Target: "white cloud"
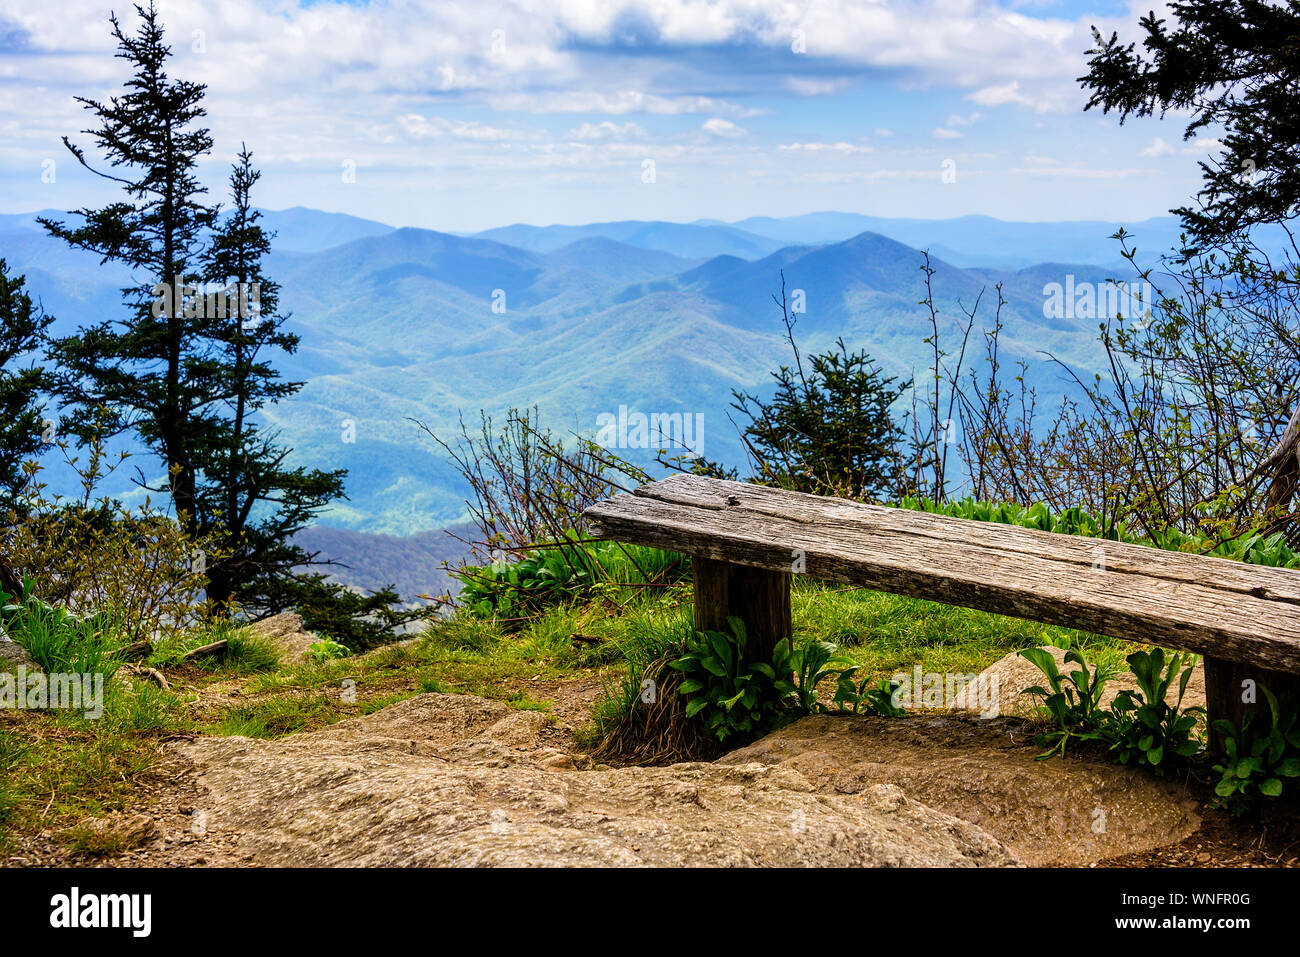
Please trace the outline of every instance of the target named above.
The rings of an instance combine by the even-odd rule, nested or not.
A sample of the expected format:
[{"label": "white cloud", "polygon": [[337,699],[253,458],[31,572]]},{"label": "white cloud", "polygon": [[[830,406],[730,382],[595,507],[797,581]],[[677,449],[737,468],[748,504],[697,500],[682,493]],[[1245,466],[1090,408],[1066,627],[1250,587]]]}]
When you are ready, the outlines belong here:
[{"label": "white cloud", "polygon": [[674,115],[708,113],[726,113],[743,118],[762,114],[764,110],[742,106],[725,100],[702,96],[665,96],[630,90],[612,93],[584,90],[573,91],[512,93],[488,96],[486,102],[493,110],[549,114],[556,113],[622,115],[633,113],[644,113],[656,115]]},{"label": "white cloud", "polygon": [[1081,109],[1084,102],[1078,96],[1077,86],[1073,84],[1035,84],[1033,94],[1023,91],[1019,79],[1005,83],[985,86],[967,95],[967,99],[981,106],[992,107],[1007,105],[1017,105],[1039,113],[1060,112]]},{"label": "white cloud", "polygon": [[1192,156],[1201,156],[1211,153],[1217,153],[1225,149],[1222,141],[1216,138],[1197,138],[1185,143],[1180,151],[1183,155]]},{"label": "white cloud", "polygon": [[1139,155],[1148,158],[1157,158],[1163,156],[1170,155],[1177,151],[1172,146],[1159,137],[1154,137],[1147,146],[1140,151]]},{"label": "white cloud", "polygon": [[862,153],[870,153],[875,151],[872,147],[865,145],[857,145],[842,141],[833,143],[813,141],[815,142],[794,142],[787,144],[780,144],[777,150],[796,152],[800,151],[813,152],[829,151],[843,154]]},{"label": "white cloud", "polygon": [[529,138],[532,134],[517,132],[491,126],[475,121],[455,121],[436,116],[425,117],[418,114],[408,114],[398,118],[398,123],[410,138],[423,139],[447,135],[459,139],[483,142],[498,142],[510,139]]},{"label": "white cloud", "polygon": [[791,91],[802,96],[819,96],[830,95],[843,92],[853,86],[850,80],[844,78],[828,79],[820,79],[791,76],[786,79],[785,84]]},{"label": "white cloud", "polygon": [[715,117],[704,121],[700,127],[703,131],[712,135],[725,138],[739,138],[747,135],[748,131],[732,122],[725,119]]},{"label": "white cloud", "polygon": [[584,122],[580,126],[570,130],[568,135],[573,138],[581,140],[600,140],[642,138],[646,136],[646,130],[634,122],[629,121],[622,124],[618,124],[611,121],[604,121],[597,123]]},{"label": "white cloud", "polygon": [[959,139],[964,136],[961,132],[950,129],[939,127],[932,130],[932,136],[939,139]]}]

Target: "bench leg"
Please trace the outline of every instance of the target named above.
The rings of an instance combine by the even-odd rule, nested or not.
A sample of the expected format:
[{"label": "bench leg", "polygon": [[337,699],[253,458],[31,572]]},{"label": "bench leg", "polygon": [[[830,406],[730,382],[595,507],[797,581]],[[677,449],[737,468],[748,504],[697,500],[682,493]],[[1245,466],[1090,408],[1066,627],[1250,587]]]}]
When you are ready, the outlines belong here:
[{"label": "bench leg", "polygon": [[744,623],[747,639],[744,658],[749,661],[771,661],[775,644],[792,635],[790,592],[791,574],[764,570],[692,555],[694,583],[694,617],[696,629],[728,632],[727,616],[735,616]]},{"label": "bench leg", "polygon": [[[1264,712],[1255,722],[1269,720],[1267,699],[1258,687],[1264,686],[1277,696],[1289,692],[1300,698],[1300,676],[1262,669],[1255,666],[1204,656],[1207,716],[1210,723],[1220,719],[1226,719],[1239,726],[1247,713],[1258,710]],[[1222,737],[1210,727],[1208,746],[1211,753],[1222,753],[1223,744]]]}]

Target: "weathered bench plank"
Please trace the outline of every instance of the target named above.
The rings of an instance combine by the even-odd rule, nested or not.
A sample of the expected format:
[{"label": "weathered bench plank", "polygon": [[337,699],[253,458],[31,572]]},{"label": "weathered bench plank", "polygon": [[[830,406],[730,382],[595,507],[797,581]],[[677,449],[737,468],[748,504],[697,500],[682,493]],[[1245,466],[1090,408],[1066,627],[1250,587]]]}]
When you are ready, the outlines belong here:
[{"label": "weathered bench plank", "polygon": [[681,474],[590,507],[585,515],[592,535],[684,552],[709,560],[787,575],[791,572],[1198,653],[1207,657],[1207,672],[1231,676],[1235,687],[1210,689],[1222,713],[1235,690],[1240,670],[1218,665],[1226,660],[1262,669],[1264,683],[1293,685],[1300,670],[1300,572],[1129,544],[857,503]]}]

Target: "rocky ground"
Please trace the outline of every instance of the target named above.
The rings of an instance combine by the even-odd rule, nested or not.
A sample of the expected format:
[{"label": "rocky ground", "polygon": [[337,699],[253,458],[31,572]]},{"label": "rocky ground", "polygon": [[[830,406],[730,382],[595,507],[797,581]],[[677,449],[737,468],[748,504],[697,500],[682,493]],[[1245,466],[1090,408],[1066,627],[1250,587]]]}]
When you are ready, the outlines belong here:
[{"label": "rocky ground", "polygon": [[[28,846],[11,864],[90,863],[125,866],[206,866],[606,865],[629,866],[898,866],[1295,865],[1300,841],[1291,824],[1242,826],[1206,806],[1207,786],[1078,757],[1041,762],[1022,719],[953,712],[894,719],[848,715],[809,716],[719,760],[654,767],[613,767],[594,763],[572,736],[600,690],[599,680],[586,678],[530,687],[529,696],[553,702],[551,712],[523,710],[473,695],[428,693],[313,731],[273,740],[195,735],[170,740],[135,806],[93,824],[116,834],[126,849],[109,857],[70,860],[66,847],[53,839]],[[1037,680],[1006,661],[997,663],[1003,700],[1014,703],[1016,686]]]}]

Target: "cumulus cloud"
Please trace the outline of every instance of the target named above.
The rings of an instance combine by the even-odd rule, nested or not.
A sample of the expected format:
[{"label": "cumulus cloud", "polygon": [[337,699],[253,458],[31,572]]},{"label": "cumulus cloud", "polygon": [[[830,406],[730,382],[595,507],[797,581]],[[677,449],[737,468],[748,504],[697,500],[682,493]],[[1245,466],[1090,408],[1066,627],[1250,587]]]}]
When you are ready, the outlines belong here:
[{"label": "cumulus cloud", "polygon": [[[859,134],[870,132],[887,159],[935,139],[953,139],[996,109],[1051,121],[1077,112],[1083,100],[1077,84],[1091,21],[1107,32],[1129,20],[1071,19],[1046,7],[1035,17],[1018,11],[1019,0],[837,0],[775,5],[768,0],[486,0],[470,4],[425,0],[166,0],[161,9],[174,57],[171,74],[207,83],[209,120],[219,149],[211,162],[216,185],[238,143],[246,141],[267,173],[268,192],[297,177],[293,201],[330,208],[349,202],[362,214],[361,187],[325,198],[317,192],[346,159],[405,189],[444,188],[490,176],[497,192],[511,173],[536,179],[538,169],[581,183],[584,172],[605,167],[640,187],[638,156],[696,166],[691,182],[707,182],[712,168],[759,170],[765,162],[816,175],[862,177],[851,158],[872,151]],[[120,90],[126,66],[114,57],[103,0],[0,0],[0,32],[9,53],[0,62],[0,204],[31,209],[30,187],[45,157],[63,156],[60,135],[90,147],[75,95],[106,97]],[[931,130],[924,110],[869,113],[833,99],[851,90],[856,97],[948,96],[943,125]],[[84,200],[50,190],[38,203],[71,207]],[[136,18],[124,7],[118,10],[129,31]],[[762,114],[774,119],[761,125],[745,122]],[[790,102],[793,95],[823,103]]]}]

